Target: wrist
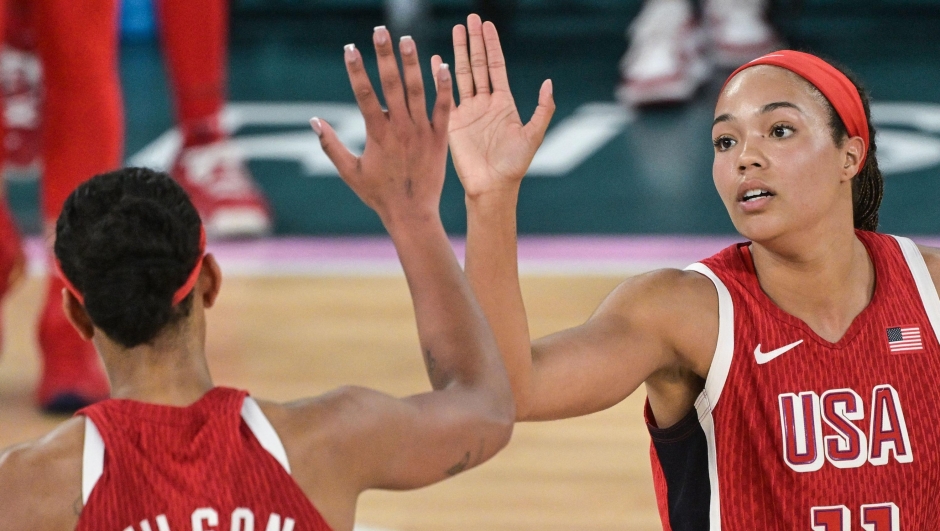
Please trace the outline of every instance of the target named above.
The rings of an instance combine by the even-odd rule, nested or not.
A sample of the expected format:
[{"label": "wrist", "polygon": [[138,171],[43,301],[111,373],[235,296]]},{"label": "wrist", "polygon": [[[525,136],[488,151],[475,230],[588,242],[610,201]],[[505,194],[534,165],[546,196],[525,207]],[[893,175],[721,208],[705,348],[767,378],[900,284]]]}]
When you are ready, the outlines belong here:
[{"label": "wrist", "polygon": [[438,208],[423,207],[416,207],[412,208],[401,208],[394,210],[388,210],[378,214],[386,230],[392,235],[401,231],[413,231],[425,227],[442,227],[442,222]]},{"label": "wrist", "polygon": [[489,190],[485,192],[477,193],[467,193],[465,196],[465,202],[468,212],[499,210],[507,210],[515,213],[519,194],[519,186],[508,186],[503,188]]}]

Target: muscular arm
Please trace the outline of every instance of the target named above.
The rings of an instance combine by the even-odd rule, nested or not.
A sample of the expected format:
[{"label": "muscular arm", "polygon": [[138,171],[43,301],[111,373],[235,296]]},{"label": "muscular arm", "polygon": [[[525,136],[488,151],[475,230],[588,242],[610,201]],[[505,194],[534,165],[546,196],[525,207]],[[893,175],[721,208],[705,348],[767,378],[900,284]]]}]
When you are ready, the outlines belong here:
[{"label": "muscular arm", "polygon": [[414,42],[406,38],[399,43],[404,73],[404,85],[388,32],[380,27],[373,36],[387,111],[381,108],[358,51],[349,46],[344,54],[353,90],[366,122],[367,142],[361,157],[352,156],[326,122],[312,121],[324,150],[352,190],[378,214],[393,241],[406,276],[414,306],[421,350],[434,391],[399,400],[377,392],[349,386],[321,398],[266,409],[294,464],[293,474],[335,528],[351,527],[351,507],[360,491],[374,487],[396,489],[416,488],[450,477],[487,459],[507,443],[512,430],[514,407],[510,386],[491,331],[450,246],[440,218],[439,203],[447,156],[446,130],[452,101],[451,79],[447,68],[435,68],[439,95],[430,121],[427,115],[421,74]]},{"label": "muscular arm", "polygon": [[675,393],[675,382],[698,384],[695,378],[706,373],[717,337],[717,297],[709,281],[698,274],[666,271],[630,279],[613,292],[586,324],[531,343],[519,284],[516,242],[516,206],[521,181],[541,142],[554,110],[551,82],[544,82],[539,93],[539,103],[529,123],[523,125],[516,109],[496,28],[471,14],[465,26],[454,27],[455,70],[461,105],[450,116],[449,139],[454,163],[467,195],[468,224],[466,272],[495,334],[508,371],[517,403],[517,419],[550,419],[584,414],[613,405],[648,380],[651,394],[687,396],[687,392]]},{"label": "muscular arm", "polygon": [[75,527],[82,509],[81,490],[81,460],[84,437],[84,418],[75,418],[67,421],[55,430],[38,441],[20,445],[0,452],[0,531],[72,531]]},{"label": "muscular arm", "polygon": [[705,377],[717,339],[717,296],[709,280],[697,274],[671,270],[658,271],[629,279],[612,292],[585,324],[531,342],[518,277],[515,223],[515,194],[468,197],[468,230],[466,272],[495,333],[509,373],[516,399],[518,420],[542,420],[571,417],[601,410],[619,402],[651,378],[662,388],[662,380],[675,381],[670,375],[690,373]]}]

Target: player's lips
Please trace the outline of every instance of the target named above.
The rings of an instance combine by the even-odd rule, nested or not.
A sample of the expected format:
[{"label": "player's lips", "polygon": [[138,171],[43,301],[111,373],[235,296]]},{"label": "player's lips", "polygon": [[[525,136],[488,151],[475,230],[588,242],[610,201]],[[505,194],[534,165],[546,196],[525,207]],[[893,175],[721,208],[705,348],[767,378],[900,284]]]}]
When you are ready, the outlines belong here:
[{"label": "player's lips", "polygon": [[768,204],[776,194],[770,187],[763,183],[758,181],[747,181],[740,185],[737,192],[737,200],[740,206],[747,212],[759,210]]}]

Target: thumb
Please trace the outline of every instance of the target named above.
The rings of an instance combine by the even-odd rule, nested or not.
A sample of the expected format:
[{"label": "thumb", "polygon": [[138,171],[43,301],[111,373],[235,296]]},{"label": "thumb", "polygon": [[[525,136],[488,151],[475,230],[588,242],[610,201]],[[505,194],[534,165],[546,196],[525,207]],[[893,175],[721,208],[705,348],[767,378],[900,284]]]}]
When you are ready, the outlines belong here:
[{"label": "thumb", "polygon": [[552,82],[549,78],[541,85],[538,104],[529,123],[524,126],[524,130],[528,138],[534,142],[536,146],[541,144],[556,108],[553,96],[553,87]]},{"label": "thumb", "polygon": [[334,130],[326,121],[317,117],[312,117],[310,123],[312,128],[319,138],[321,147],[327,156],[337,169],[341,177],[346,180],[357,167],[356,156],[351,153],[339,139]]}]

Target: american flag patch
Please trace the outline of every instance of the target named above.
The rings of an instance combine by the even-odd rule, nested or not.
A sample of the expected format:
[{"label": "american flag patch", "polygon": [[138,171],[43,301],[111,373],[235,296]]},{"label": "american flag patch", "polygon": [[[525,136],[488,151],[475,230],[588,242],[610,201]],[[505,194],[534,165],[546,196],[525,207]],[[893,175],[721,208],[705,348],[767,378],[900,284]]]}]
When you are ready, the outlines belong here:
[{"label": "american flag patch", "polygon": [[903,327],[891,327],[886,329],[889,348],[890,352],[903,352],[921,350],[923,349],[922,335],[919,327],[915,326],[905,326]]}]

